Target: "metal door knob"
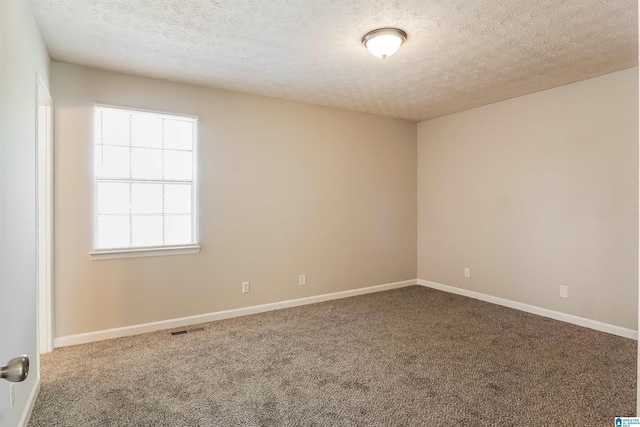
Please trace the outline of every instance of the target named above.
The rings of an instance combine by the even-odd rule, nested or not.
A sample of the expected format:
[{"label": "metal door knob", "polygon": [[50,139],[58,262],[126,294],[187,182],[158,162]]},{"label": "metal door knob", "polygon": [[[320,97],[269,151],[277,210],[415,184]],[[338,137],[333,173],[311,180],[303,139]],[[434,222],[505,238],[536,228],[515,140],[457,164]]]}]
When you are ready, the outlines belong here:
[{"label": "metal door knob", "polygon": [[12,359],[5,365],[0,367],[0,378],[6,380],[10,382],[20,382],[24,381],[27,377],[29,372],[29,358],[25,354],[20,356]]}]

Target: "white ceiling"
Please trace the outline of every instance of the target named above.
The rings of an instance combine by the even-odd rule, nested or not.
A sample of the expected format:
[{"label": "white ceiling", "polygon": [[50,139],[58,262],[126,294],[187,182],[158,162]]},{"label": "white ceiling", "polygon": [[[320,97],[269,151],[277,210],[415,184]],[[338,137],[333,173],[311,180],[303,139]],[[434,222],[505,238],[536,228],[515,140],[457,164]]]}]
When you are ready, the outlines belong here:
[{"label": "white ceiling", "polygon": [[[637,0],[206,0],[30,0],[53,60],[231,90],[269,96],[418,121],[589,78],[638,65]],[[395,55],[385,60],[371,56],[361,44],[361,36],[372,29],[389,26],[401,28],[408,33],[408,40]]]}]

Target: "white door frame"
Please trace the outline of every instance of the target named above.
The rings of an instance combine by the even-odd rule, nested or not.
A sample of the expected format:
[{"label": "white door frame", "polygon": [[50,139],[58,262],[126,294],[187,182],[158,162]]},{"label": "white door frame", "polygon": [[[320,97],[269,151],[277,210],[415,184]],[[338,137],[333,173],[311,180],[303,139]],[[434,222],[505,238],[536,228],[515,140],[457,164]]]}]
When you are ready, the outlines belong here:
[{"label": "white door frame", "polygon": [[53,254],[53,114],[53,102],[47,87],[41,77],[38,74],[36,80],[37,90],[36,136],[37,146],[36,158],[37,164],[37,197],[37,226],[36,230],[38,257],[37,267],[38,293],[38,342],[39,354],[50,352],[53,350]]}]

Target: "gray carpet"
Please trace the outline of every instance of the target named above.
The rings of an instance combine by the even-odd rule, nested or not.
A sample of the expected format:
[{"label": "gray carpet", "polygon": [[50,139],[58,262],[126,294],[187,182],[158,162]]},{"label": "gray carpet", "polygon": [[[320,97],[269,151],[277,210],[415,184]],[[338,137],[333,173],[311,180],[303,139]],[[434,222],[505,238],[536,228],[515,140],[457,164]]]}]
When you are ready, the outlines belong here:
[{"label": "gray carpet", "polygon": [[205,331],[173,336],[165,331],[58,349],[42,358],[42,385],[29,426],[459,426],[611,426],[615,416],[632,416],[635,408],[636,341],[626,339],[498,306],[421,287],[415,286],[396,290],[205,324]]}]

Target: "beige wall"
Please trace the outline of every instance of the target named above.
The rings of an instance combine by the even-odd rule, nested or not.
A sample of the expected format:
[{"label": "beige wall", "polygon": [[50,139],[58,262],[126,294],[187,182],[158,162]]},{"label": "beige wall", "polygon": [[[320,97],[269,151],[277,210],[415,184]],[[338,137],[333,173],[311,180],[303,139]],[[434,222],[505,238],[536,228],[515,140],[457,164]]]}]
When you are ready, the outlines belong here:
[{"label": "beige wall", "polygon": [[[418,128],[418,277],[424,279],[633,329],[637,328],[638,280],[638,69],[634,68],[561,87],[419,123]],[[559,285],[569,286],[569,299],[559,298]],[[471,269],[470,279],[463,276],[465,266]]]},{"label": "beige wall", "polygon": [[[55,112],[55,333],[57,337],[370,286],[416,278],[416,124],[328,108],[161,81],[52,62],[52,84]],[[200,229],[202,252],[196,255],[89,261],[92,241],[92,108],[93,102],[199,115]],[[251,293],[241,294],[241,281],[251,281]],[[298,286],[298,274],[307,274],[307,286]]]},{"label": "beige wall", "polygon": [[[322,107],[148,79],[54,62],[52,68],[56,135],[56,246],[55,333],[57,337],[339,291],[415,278],[429,280],[633,329],[637,326],[637,182],[638,98],[637,68],[419,123],[416,139],[416,124]],[[99,261],[91,261],[91,107],[93,102],[200,115],[201,254]],[[243,295],[240,290],[241,281],[251,281],[251,293]],[[558,297],[559,285],[569,286],[569,299]],[[298,274],[307,274],[309,285],[297,286]],[[463,268],[471,268],[471,278],[463,278]]]},{"label": "beige wall", "polygon": [[49,84],[49,57],[30,7],[25,0],[1,0],[0,5],[0,365],[19,354],[27,354],[31,360],[31,371],[26,381],[14,385],[15,397],[15,406],[10,410],[9,397],[9,382],[0,381],[0,426],[16,426],[29,410],[29,400],[37,388],[39,374],[37,342],[36,243],[36,110],[37,106],[36,73],[41,76],[45,84]]}]

